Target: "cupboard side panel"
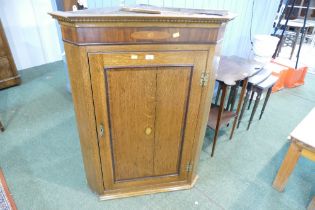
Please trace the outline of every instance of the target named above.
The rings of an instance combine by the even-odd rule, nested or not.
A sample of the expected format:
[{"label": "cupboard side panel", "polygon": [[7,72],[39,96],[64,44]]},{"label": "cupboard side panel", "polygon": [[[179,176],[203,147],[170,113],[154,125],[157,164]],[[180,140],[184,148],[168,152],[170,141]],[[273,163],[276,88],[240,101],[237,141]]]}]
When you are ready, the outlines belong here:
[{"label": "cupboard side panel", "polygon": [[209,79],[205,87],[203,88],[200,102],[200,106],[198,115],[197,120],[196,134],[194,138],[193,149],[192,157],[193,165],[192,173],[189,174],[189,181],[193,181],[196,175],[201,150],[204,140],[207,124],[207,122],[210,110],[214,87],[215,83],[216,73],[217,73],[220,56],[220,44],[216,45],[210,45],[207,60],[205,71],[209,74]]},{"label": "cupboard side panel", "polygon": [[77,126],[79,132],[81,148],[86,176],[88,183],[92,190],[101,195],[104,191],[100,160],[99,148],[96,130],[95,117],[93,99],[87,54],[84,47],[79,47],[65,43],[65,48],[71,84],[72,94],[76,116]]},{"label": "cupboard side panel", "polygon": [[192,159],[192,155],[194,152],[193,148],[195,136],[198,134],[199,130],[196,129],[198,124],[198,115],[200,108],[201,99],[203,88],[200,84],[201,74],[205,71],[208,52],[206,51],[199,52],[194,52],[193,56],[190,55],[187,59],[190,57],[194,63],[192,79],[191,84],[191,89],[189,99],[185,132],[184,137],[185,141],[183,145],[182,152],[184,154],[181,158],[180,173],[181,179],[185,179],[189,182],[190,181],[189,176],[191,174],[191,170],[187,171],[188,164],[194,164],[194,160]]}]

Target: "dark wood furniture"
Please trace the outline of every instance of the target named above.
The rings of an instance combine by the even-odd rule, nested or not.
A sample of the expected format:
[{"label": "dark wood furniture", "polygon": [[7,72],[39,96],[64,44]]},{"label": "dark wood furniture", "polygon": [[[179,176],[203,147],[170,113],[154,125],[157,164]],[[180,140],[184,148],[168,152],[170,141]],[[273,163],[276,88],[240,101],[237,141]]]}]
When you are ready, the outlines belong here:
[{"label": "dark wood furniture", "polygon": [[[79,11],[75,12],[55,12],[50,14],[60,22],[64,42],[81,145],[87,180],[92,190],[100,195],[102,199],[108,199],[191,188],[197,179],[196,170],[198,163],[200,150],[203,142],[210,105],[209,99],[212,95],[217,67],[214,60],[219,57],[218,53],[223,35],[226,23],[235,16],[223,11],[189,10],[161,8],[154,7],[155,10],[160,10],[161,14],[136,13],[121,11],[117,8]],[[198,13],[219,13],[219,15],[207,15]]]},{"label": "dark wood furniture", "polygon": [[256,92],[256,97],[253,109],[251,113],[250,119],[247,128],[248,131],[250,127],[250,126],[256,111],[262,95],[265,91],[266,93],[266,94],[264,102],[259,118],[259,120],[261,119],[267,104],[272,91],[272,89],[274,85],[278,80],[278,77],[271,75],[266,79],[266,80],[254,86],[253,87],[248,109],[249,109],[254,97],[254,96]]},{"label": "dark wood furniture", "polygon": [[[247,105],[249,101],[252,102],[254,94],[253,90],[255,86],[267,79],[271,74],[272,72],[272,70],[268,68],[263,68],[260,72],[249,79],[248,83],[245,97],[241,110],[238,121],[237,128],[239,128],[241,122]],[[250,109],[250,104],[249,104],[247,109]]]},{"label": "dark wood furniture", "polygon": [[301,155],[315,162],[315,132],[314,128],[315,114],[315,107],[310,112],[300,123],[291,133],[290,136],[291,143],[287,153],[285,157],[273,182],[273,188],[279,191],[283,191],[291,173],[292,173]]},{"label": "dark wood furniture", "polygon": [[4,29],[0,19],[0,89],[6,88],[17,85],[21,83],[21,80],[15,65],[12,54],[10,50],[8,42],[5,35]]},{"label": "dark wood furniture", "polygon": [[[232,128],[231,130],[230,139],[232,139],[238,118],[239,113],[242,105],[244,96],[247,88],[248,78],[258,73],[262,68],[262,64],[255,61],[251,60],[244,59],[236,56],[232,56],[228,57],[222,56],[217,74],[217,80],[219,83],[219,88],[215,104],[211,104],[211,109],[209,114],[207,126],[210,128],[215,130],[211,155],[213,157],[220,127],[223,125],[225,125],[233,119],[234,119]],[[239,99],[238,105],[236,111],[233,110],[234,105],[230,107],[229,106],[231,100],[234,103],[236,97],[237,89],[231,89],[235,92],[229,95],[233,95],[234,99],[229,98],[228,106],[225,109],[225,100],[227,92],[228,87],[232,86],[237,87],[241,80],[243,84]],[[219,96],[220,100],[219,106],[217,103]],[[222,94],[220,95],[221,90],[222,90]]]}]

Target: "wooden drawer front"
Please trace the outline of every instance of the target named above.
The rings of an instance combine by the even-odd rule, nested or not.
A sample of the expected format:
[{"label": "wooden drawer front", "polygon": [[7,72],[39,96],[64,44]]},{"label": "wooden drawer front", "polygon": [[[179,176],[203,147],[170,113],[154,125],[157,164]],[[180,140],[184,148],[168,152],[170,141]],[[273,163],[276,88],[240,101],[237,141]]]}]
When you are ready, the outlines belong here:
[{"label": "wooden drawer front", "polygon": [[5,52],[3,40],[1,39],[1,35],[0,37],[0,57],[4,56],[7,54]]},{"label": "wooden drawer front", "polygon": [[5,57],[0,57],[0,80],[6,79],[13,76],[10,64],[8,58],[4,56]]},{"label": "wooden drawer front", "polygon": [[219,38],[220,40],[222,35],[221,30],[223,29],[213,28],[162,28],[154,27],[156,28],[148,27],[133,27],[99,28],[95,27],[87,28],[77,28],[66,26],[62,26],[62,30],[63,36],[64,41],[80,45],[103,44],[139,43],[150,43],[154,42],[159,43],[216,43]]}]

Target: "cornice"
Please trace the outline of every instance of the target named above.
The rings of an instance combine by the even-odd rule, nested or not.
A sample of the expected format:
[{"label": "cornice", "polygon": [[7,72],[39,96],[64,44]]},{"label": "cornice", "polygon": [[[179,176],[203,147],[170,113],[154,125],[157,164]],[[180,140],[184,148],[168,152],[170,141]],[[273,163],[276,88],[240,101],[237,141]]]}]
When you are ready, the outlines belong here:
[{"label": "cornice", "polygon": [[75,24],[76,23],[98,23],[103,22],[103,23],[126,22],[140,22],[147,23],[151,22],[158,23],[181,23],[188,24],[192,23],[197,24],[220,24],[225,23],[235,18],[231,15],[232,16],[221,18],[216,17],[214,18],[203,18],[197,17],[199,18],[191,17],[156,17],[130,16],[67,16],[62,16],[52,13],[50,13],[51,16],[56,19],[60,22],[71,23]]}]

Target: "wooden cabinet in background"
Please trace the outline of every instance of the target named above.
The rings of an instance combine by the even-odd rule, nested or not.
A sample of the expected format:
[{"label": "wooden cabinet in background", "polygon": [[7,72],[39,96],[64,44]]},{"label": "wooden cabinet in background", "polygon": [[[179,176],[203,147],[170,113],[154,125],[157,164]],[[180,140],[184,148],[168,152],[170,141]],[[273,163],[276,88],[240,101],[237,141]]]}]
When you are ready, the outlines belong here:
[{"label": "wooden cabinet in background", "polygon": [[21,83],[21,80],[15,65],[9,46],[8,42],[5,35],[3,27],[1,21],[0,22],[0,89],[7,88]]},{"label": "wooden cabinet in background", "polygon": [[106,199],[192,188],[197,178],[196,171],[205,132],[219,56],[219,49],[226,23],[234,17],[227,13],[215,16],[196,13],[208,12],[212,13],[218,11],[190,10],[182,11],[161,8],[163,14],[145,14],[120,11],[116,9],[89,10],[74,12],[55,12],[51,14],[61,25],[71,83],[83,158],[87,179],[91,189],[99,194],[102,199]]}]

